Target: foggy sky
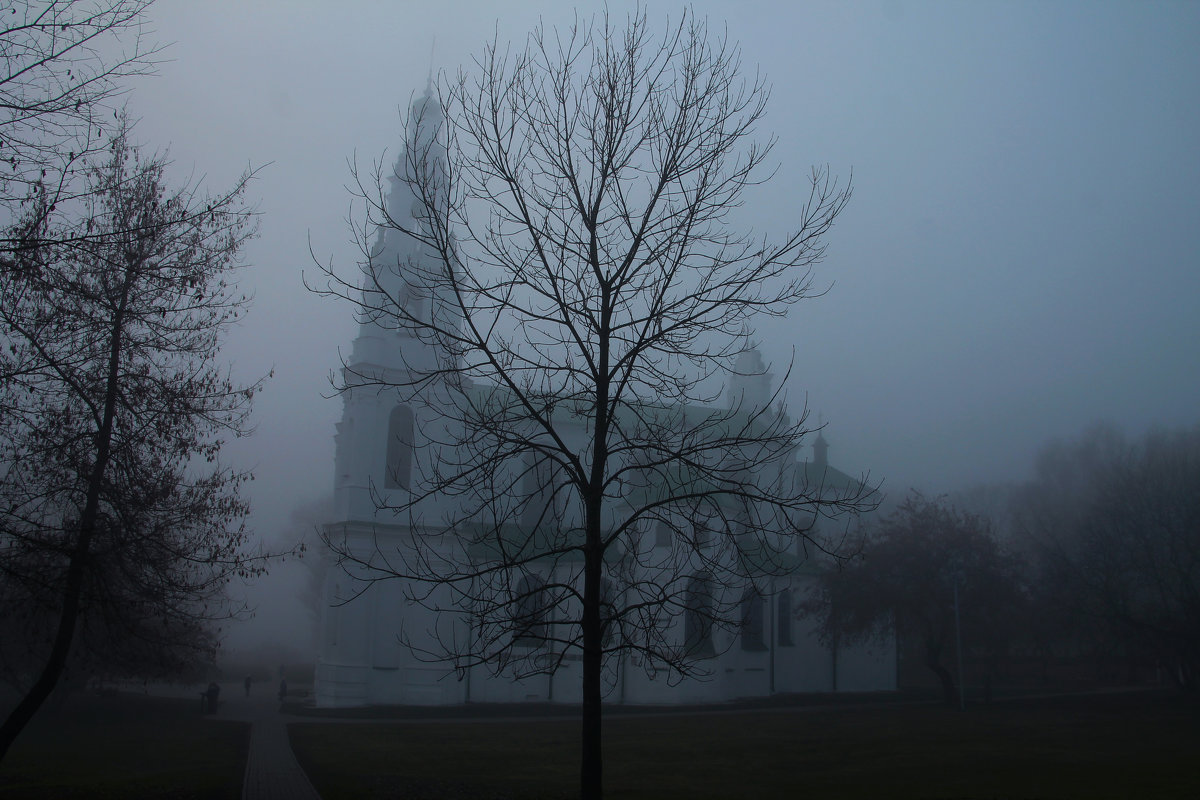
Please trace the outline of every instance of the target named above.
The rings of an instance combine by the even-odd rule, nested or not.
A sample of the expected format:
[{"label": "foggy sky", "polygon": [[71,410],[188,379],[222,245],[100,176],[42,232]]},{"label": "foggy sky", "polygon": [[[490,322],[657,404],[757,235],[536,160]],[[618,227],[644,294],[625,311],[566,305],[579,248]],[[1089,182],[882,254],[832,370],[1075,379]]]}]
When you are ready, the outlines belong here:
[{"label": "foggy sky", "polygon": [[[1100,418],[1137,433],[1149,426],[1194,424],[1200,417],[1200,246],[1200,3],[840,2],[756,2],[723,3],[696,2],[695,11],[741,44],[746,73],[761,68],[774,88],[761,136],[775,134],[778,176],[748,196],[738,216],[762,232],[785,232],[801,198],[790,193],[817,163],[855,181],[855,197],[832,232],[816,284],[830,291],[759,328],[765,353],[781,370],[796,348],[788,399],[826,421],[831,462],[851,474],[867,471],[893,495],[915,485],[929,492],[1029,476],[1034,453],[1050,436],[1070,436]],[[537,20],[568,25],[573,13],[558,2],[300,2],[296,0],[160,0],[149,10],[158,41],[173,42],[157,77],[136,81],[129,102],[142,142],[170,150],[176,175],[201,177],[217,192],[248,165],[264,167],[250,194],[260,199],[262,235],[249,249],[244,284],[256,294],[252,312],[224,349],[245,379],[276,370],[257,402],[258,433],[227,451],[238,464],[255,466],[253,527],[274,535],[295,506],[332,490],[333,427],[342,405],[329,395],[328,375],[356,332],[350,307],[307,293],[300,276],[317,274],[308,250],[348,271],[357,256],[344,219],[351,210],[347,158],[368,164],[400,144],[399,114],[433,71],[454,71],[495,34],[519,47]],[[657,31],[679,3],[643,2]],[[633,4],[609,2],[615,17]]]}]

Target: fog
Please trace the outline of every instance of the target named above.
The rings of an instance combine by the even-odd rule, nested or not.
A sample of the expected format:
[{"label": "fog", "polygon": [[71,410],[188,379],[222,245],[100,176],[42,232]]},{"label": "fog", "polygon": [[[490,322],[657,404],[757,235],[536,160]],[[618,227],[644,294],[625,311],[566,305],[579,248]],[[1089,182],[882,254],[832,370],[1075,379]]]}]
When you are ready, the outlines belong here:
[{"label": "fog", "polygon": [[[728,3],[696,2],[696,12],[741,45],[746,75],[762,70],[774,89],[761,136],[777,135],[775,179],[750,194],[736,218],[769,235],[787,229],[801,199],[791,194],[817,163],[854,182],[854,198],[830,236],[828,257],[816,272],[816,286],[829,291],[757,330],[777,373],[794,358],[788,390],[792,408],[806,404],[827,427],[831,463],[850,473],[868,472],[892,494],[917,486],[931,493],[1029,477],[1034,453],[1043,442],[1105,418],[1133,432],[1196,422],[1200,395],[1200,275],[1195,222],[1200,215],[1200,5],[1193,3],[1064,3],[742,2],[728,20]],[[350,269],[358,254],[350,240],[349,159],[368,165],[400,145],[400,112],[434,72],[457,70],[493,36],[519,45],[534,24],[567,25],[573,13],[556,2],[344,3],[159,0],[150,11],[156,40],[172,43],[156,77],[137,81],[128,100],[139,140],[169,150],[179,179],[202,176],[210,191],[227,187],[246,166],[262,167],[250,193],[260,199],[261,235],[248,250],[244,283],[255,295],[253,310],[223,351],[244,379],[275,371],[257,404],[257,432],[227,448],[231,461],[254,469],[252,526],[264,539],[278,539],[296,508],[331,491],[334,424],[342,406],[330,393],[329,374],[356,331],[350,307],[308,293],[302,279],[316,274],[313,257]],[[259,633],[235,632],[232,643],[303,637],[302,571],[284,565],[266,590],[250,594],[259,609]],[[651,21],[678,15],[678,3],[646,2]],[[610,12],[621,18],[633,4],[610,1]]]}]

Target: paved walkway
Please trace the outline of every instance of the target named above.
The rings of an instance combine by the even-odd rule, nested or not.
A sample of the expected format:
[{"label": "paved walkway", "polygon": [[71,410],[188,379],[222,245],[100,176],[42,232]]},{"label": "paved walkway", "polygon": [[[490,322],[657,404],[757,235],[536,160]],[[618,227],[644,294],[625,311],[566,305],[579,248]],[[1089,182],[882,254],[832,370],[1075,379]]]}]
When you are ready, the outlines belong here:
[{"label": "paved walkway", "polygon": [[218,712],[214,718],[247,721],[251,723],[250,743],[242,794],[243,800],[321,800],[319,795],[296,760],[289,743],[286,724],[299,718],[280,714],[278,701],[267,685],[252,688],[251,697],[246,698],[238,686],[236,691],[223,692]]}]

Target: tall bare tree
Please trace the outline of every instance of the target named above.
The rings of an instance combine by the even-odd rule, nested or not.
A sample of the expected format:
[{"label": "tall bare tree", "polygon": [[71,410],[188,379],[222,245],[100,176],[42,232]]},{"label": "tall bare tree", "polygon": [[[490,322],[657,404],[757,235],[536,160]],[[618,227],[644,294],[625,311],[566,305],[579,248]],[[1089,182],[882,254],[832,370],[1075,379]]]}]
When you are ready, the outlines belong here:
[{"label": "tall bare tree", "polygon": [[518,53],[492,43],[469,72],[440,82],[437,96],[418,101],[407,132],[407,155],[392,175],[381,169],[358,181],[371,210],[359,232],[366,257],[362,281],[329,274],[324,290],[355,302],[360,316],[407,339],[405,369],[385,371],[347,364],[340,387],[351,392],[389,390],[414,409],[414,467],[399,467],[385,482],[408,492],[390,508],[410,525],[412,537],[368,550],[332,530],[327,541],[353,574],[370,579],[404,578],[414,600],[462,624],[439,629],[438,647],[426,651],[462,670],[481,665],[516,676],[555,671],[568,656],[583,659],[581,793],[601,796],[602,673],[630,650],[677,678],[703,672],[714,626],[740,627],[739,599],[755,579],[787,571],[818,541],[810,534],[815,517],[860,509],[869,493],[864,485],[824,487],[797,462],[806,416],[788,417],[778,391],[733,390],[722,403],[722,379],[744,388],[765,386],[767,368],[751,351],[752,322],[758,315],[779,316],[813,292],[810,267],[825,255],[824,237],[850,198],[850,189],[819,168],[795,201],[796,231],[775,242],[727,226],[745,191],[764,180],[773,141],[753,138],[770,95],[762,77],[743,78],[739,50],[688,11],[662,35],[654,35],[641,12],[621,24],[607,16],[563,30],[538,28]]},{"label": "tall bare tree", "polygon": [[261,383],[240,385],[217,360],[223,335],[243,315],[248,300],[233,283],[245,242],[255,234],[255,216],[243,201],[247,175],[227,193],[210,198],[191,186],[170,188],[161,156],[146,158],[129,143],[123,121],[110,141],[107,161],[89,169],[87,191],[63,214],[50,218],[32,208],[12,237],[44,243],[18,251],[0,279],[0,488],[0,570],[6,614],[44,619],[50,631],[29,686],[0,729],[0,758],[53,689],[70,659],[118,648],[170,661],[212,651],[204,623],[228,614],[223,589],[233,576],[259,572],[262,562],[246,553],[245,506],[238,489],[250,476],[220,463],[223,440],[247,432],[251,400]]},{"label": "tall bare tree", "polygon": [[[148,40],[145,29],[145,10],[153,0],[19,0],[0,9],[0,201],[9,216],[0,221],[0,258],[9,251],[39,246],[37,242],[15,237],[18,232],[26,236],[56,230],[27,225],[10,228],[17,219],[28,219],[32,206],[42,215],[50,214],[87,187],[85,172],[90,157],[105,149],[110,134],[117,126],[115,102],[127,91],[126,79],[153,71],[159,48]],[[75,231],[76,236],[95,232]]]}]

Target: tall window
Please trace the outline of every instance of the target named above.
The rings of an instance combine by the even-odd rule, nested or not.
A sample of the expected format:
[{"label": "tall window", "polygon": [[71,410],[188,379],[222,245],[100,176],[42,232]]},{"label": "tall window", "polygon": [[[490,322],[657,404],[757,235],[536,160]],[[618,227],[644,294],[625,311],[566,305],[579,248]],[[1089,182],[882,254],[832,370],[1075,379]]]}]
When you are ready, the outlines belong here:
[{"label": "tall window", "polygon": [[767,649],[764,638],[765,600],[753,585],[746,587],[741,600],[741,649],[748,651],[761,651]]},{"label": "tall window", "polygon": [[514,599],[514,610],[512,622],[515,644],[536,647],[541,645],[548,635],[547,622],[549,612],[548,599],[544,581],[536,575],[526,574],[519,581]]},{"label": "tall window", "polygon": [[713,590],[711,577],[705,574],[699,574],[689,579],[685,595],[685,614],[684,618],[685,636],[685,646],[689,656],[701,658],[715,656],[715,650],[712,639]]},{"label": "tall window", "polygon": [[413,432],[414,426],[412,409],[406,405],[398,405],[392,411],[389,417],[384,486],[389,489],[409,489],[411,480],[413,445],[414,437]]},{"label": "tall window", "polygon": [[777,621],[777,641],[780,646],[793,646],[792,631],[792,595],[790,589],[785,589],[778,594]]}]

